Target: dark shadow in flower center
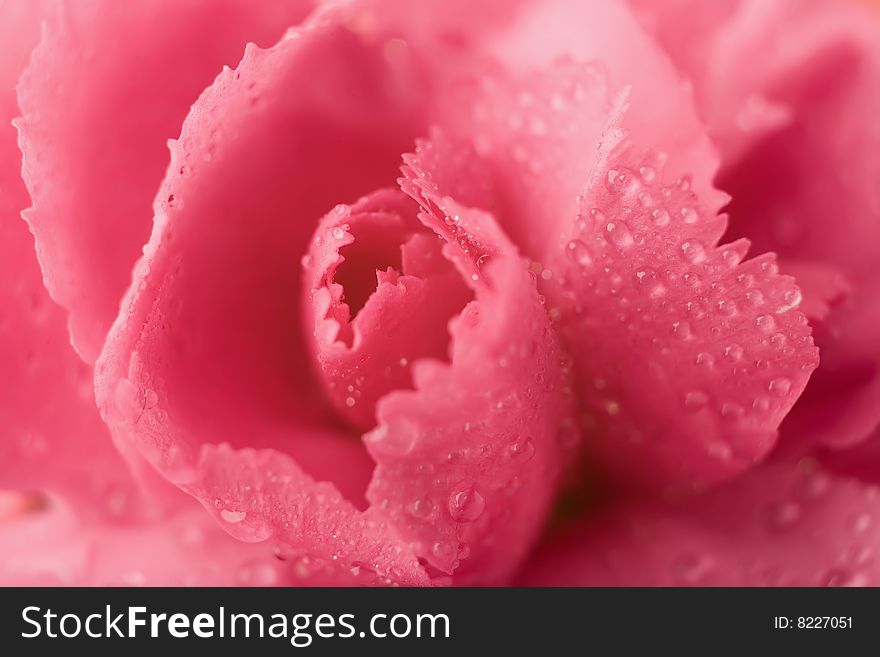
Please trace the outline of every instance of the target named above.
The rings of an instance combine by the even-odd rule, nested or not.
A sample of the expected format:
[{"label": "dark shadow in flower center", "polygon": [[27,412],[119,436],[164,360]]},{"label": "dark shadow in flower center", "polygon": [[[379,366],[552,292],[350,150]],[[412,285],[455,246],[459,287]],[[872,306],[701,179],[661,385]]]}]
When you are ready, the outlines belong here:
[{"label": "dark shadow in flower center", "polygon": [[377,272],[386,272],[390,269],[399,276],[402,269],[400,246],[412,232],[406,230],[401,226],[395,227],[386,223],[371,221],[367,215],[359,221],[356,228],[355,242],[338,250],[345,260],[335,271],[334,280],[344,288],[343,299],[349,309],[351,322],[358,315],[377,288]]}]

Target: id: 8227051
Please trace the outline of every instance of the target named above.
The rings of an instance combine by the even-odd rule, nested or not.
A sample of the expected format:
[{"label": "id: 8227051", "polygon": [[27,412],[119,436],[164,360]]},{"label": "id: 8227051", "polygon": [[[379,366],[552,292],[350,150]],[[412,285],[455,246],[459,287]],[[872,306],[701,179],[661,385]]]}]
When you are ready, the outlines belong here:
[{"label": "id: 8227051", "polygon": [[806,629],[852,629],[853,623],[851,616],[809,616],[793,618],[782,616],[778,616],[774,618],[774,629],[787,629],[791,628]]}]

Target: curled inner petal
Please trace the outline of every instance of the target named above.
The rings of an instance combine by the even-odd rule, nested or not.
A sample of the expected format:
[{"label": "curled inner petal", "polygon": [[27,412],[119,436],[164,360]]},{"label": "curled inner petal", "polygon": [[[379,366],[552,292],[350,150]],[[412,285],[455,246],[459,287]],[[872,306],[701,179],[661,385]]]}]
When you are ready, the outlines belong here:
[{"label": "curled inner petal", "polygon": [[312,346],[319,372],[337,409],[356,426],[365,430],[375,427],[375,406],[378,399],[392,390],[412,388],[411,364],[420,358],[448,359],[449,321],[474,297],[471,291],[441,252],[442,240],[421,225],[416,217],[418,206],[396,189],[374,193],[351,206],[338,206],[322,220],[304,262],[306,269],[306,321],[313,325],[305,327],[316,336]]}]

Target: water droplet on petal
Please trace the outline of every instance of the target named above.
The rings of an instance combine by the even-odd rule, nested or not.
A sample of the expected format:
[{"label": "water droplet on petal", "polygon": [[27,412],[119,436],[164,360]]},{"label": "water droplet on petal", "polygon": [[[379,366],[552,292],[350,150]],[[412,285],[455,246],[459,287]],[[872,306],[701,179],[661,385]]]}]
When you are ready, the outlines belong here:
[{"label": "water droplet on petal", "polygon": [[619,247],[624,248],[631,246],[633,243],[633,236],[624,222],[609,222],[606,226],[606,233],[612,243]]},{"label": "water droplet on petal", "polygon": [[756,318],[756,325],[763,331],[768,333],[776,329],[776,323],[772,316],[768,315],[761,315]]},{"label": "water droplet on petal", "polygon": [[512,444],[509,450],[511,457],[518,462],[523,463],[532,459],[536,451],[534,443],[530,439],[526,438],[517,441]]},{"label": "water droplet on petal", "polygon": [[672,332],[675,337],[684,340],[690,338],[692,335],[692,328],[689,322],[685,321],[681,321],[672,323]]},{"label": "water droplet on petal", "polygon": [[685,224],[691,224],[695,223],[698,219],[698,215],[696,211],[692,208],[688,207],[684,207],[679,211]]},{"label": "water droplet on petal", "polygon": [[723,351],[723,355],[730,360],[736,361],[743,357],[744,350],[740,345],[735,343],[731,343],[731,344],[725,347]]},{"label": "water droplet on petal", "polygon": [[668,225],[670,218],[669,214],[665,209],[658,208],[653,210],[651,214],[653,222],[656,226],[660,227]]},{"label": "water droplet on petal", "polygon": [[743,416],[745,412],[742,406],[734,402],[724,402],[721,407],[720,412],[723,418],[731,421],[735,421]]},{"label": "water droplet on petal", "polygon": [[736,305],[734,301],[730,300],[726,300],[722,299],[717,302],[716,306],[720,315],[727,317],[731,317],[737,314],[738,310]]},{"label": "water droplet on petal", "polygon": [[459,486],[450,495],[448,502],[448,510],[453,519],[457,522],[471,522],[479,518],[485,510],[485,499],[474,484]]},{"label": "water droplet on petal", "polygon": [[231,524],[235,524],[239,523],[245,519],[247,515],[247,513],[243,511],[234,511],[223,509],[220,513],[221,518],[225,521]]},{"label": "water droplet on petal", "polygon": [[432,547],[432,552],[437,559],[444,562],[447,562],[453,558],[457,552],[457,548],[446,542],[435,542]]},{"label": "water droplet on petal", "polygon": [[647,294],[650,298],[656,299],[666,295],[668,291],[666,287],[658,278],[657,272],[649,268],[647,269],[636,271],[635,278],[637,283],[643,292]]},{"label": "water droplet on petal", "polygon": [[614,169],[610,169],[607,174],[607,187],[612,191],[616,192],[621,188],[626,181],[626,175]]},{"label": "water droplet on petal", "polygon": [[705,261],[707,258],[703,244],[696,240],[689,240],[682,243],[680,247],[682,253],[686,261],[695,264]]},{"label": "water droplet on petal", "polygon": [[408,506],[409,513],[416,519],[424,520],[430,517],[433,509],[433,505],[430,499],[426,498],[417,498],[412,500]]},{"label": "water droplet on petal", "polygon": [[753,409],[759,412],[766,412],[770,410],[771,406],[770,400],[765,397],[761,396],[755,399],[753,403]]},{"label": "water droplet on petal", "polygon": [[418,438],[418,428],[406,422],[398,422],[391,431],[387,425],[381,425],[364,436],[364,442],[374,450],[379,453],[397,456],[407,454],[413,449]]},{"label": "water droplet on petal", "polygon": [[784,303],[775,311],[780,314],[785,313],[801,304],[802,298],[801,292],[797,289],[789,290],[784,293],[783,298]]},{"label": "water droplet on petal", "polygon": [[778,396],[784,396],[791,390],[791,381],[786,378],[778,378],[771,381],[768,386],[770,392]]}]

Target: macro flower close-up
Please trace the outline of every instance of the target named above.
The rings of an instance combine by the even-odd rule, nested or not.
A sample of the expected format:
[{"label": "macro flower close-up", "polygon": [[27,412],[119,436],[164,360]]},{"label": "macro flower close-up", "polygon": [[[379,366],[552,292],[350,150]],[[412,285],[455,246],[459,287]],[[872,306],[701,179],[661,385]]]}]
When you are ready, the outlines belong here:
[{"label": "macro flower close-up", "polygon": [[0,0],[0,584],[32,586],[880,586],[880,4],[864,0]]}]

